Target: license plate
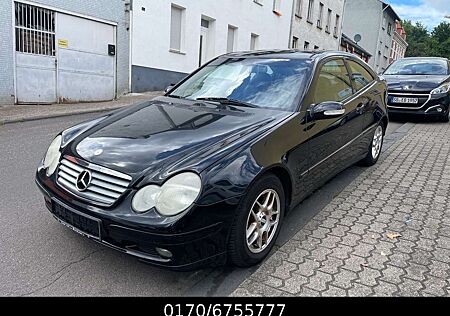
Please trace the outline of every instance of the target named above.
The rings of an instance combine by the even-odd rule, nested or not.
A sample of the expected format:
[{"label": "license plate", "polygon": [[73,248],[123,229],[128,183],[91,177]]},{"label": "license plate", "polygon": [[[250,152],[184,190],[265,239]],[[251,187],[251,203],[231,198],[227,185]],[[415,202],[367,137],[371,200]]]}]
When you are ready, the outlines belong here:
[{"label": "license plate", "polygon": [[62,205],[57,202],[53,201],[52,205],[51,212],[58,221],[65,226],[79,234],[85,237],[91,238],[95,239],[100,240],[100,220],[79,212],[70,208],[66,207]]},{"label": "license plate", "polygon": [[412,104],[418,104],[419,100],[418,98],[414,98],[400,97],[392,97],[391,102],[392,100],[392,103]]}]

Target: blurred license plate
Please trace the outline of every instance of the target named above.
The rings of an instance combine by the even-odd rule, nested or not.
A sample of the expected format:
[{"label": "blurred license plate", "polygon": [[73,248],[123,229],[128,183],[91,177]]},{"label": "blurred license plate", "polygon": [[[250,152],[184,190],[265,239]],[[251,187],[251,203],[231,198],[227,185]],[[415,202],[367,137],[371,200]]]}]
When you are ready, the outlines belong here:
[{"label": "blurred license plate", "polygon": [[418,104],[419,101],[418,98],[414,98],[398,97],[393,97],[392,99],[392,103],[412,104]]}]

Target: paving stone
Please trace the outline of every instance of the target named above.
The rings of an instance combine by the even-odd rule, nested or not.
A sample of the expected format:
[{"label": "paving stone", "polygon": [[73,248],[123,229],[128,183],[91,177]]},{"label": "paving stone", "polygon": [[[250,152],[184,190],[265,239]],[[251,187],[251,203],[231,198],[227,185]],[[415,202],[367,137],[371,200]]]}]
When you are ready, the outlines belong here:
[{"label": "paving stone", "polygon": [[[382,156],[377,165],[364,171],[271,257],[231,294],[237,296],[271,296],[275,295],[294,296],[450,296],[450,195],[450,141],[450,124],[415,124],[403,138],[395,142]],[[387,237],[387,233],[400,233],[400,237],[393,239]]]}]

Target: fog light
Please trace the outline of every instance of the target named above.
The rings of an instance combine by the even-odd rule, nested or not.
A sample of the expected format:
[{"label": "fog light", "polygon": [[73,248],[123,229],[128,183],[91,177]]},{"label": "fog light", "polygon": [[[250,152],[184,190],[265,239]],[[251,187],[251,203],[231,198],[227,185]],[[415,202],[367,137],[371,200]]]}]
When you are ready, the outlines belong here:
[{"label": "fog light", "polygon": [[440,113],[444,112],[443,111],[442,108],[437,108],[437,112]]},{"label": "fog light", "polygon": [[168,259],[172,258],[173,255],[172,254],[169,250],[161,248],[156,248],[156,250],[160,256]]}]

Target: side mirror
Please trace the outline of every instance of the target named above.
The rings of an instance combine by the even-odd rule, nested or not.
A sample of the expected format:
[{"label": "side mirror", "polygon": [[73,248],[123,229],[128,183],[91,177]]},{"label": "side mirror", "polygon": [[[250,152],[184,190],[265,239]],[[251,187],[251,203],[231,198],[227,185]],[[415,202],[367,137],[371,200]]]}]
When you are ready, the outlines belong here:
[{"label": "side mirror", "polygon": [[326,101],[328,102],[324,102],[314,105],[311,106],[310,111],[311,118],[314,120],[322,120],[336,118],[340,117],[346,113],[345,107],[342,103],[333,101]]},{"label": "side mirror", "polygon": [[167,93],[174,88],[176,84],[171,83],[165,90],[165,93]]}]

